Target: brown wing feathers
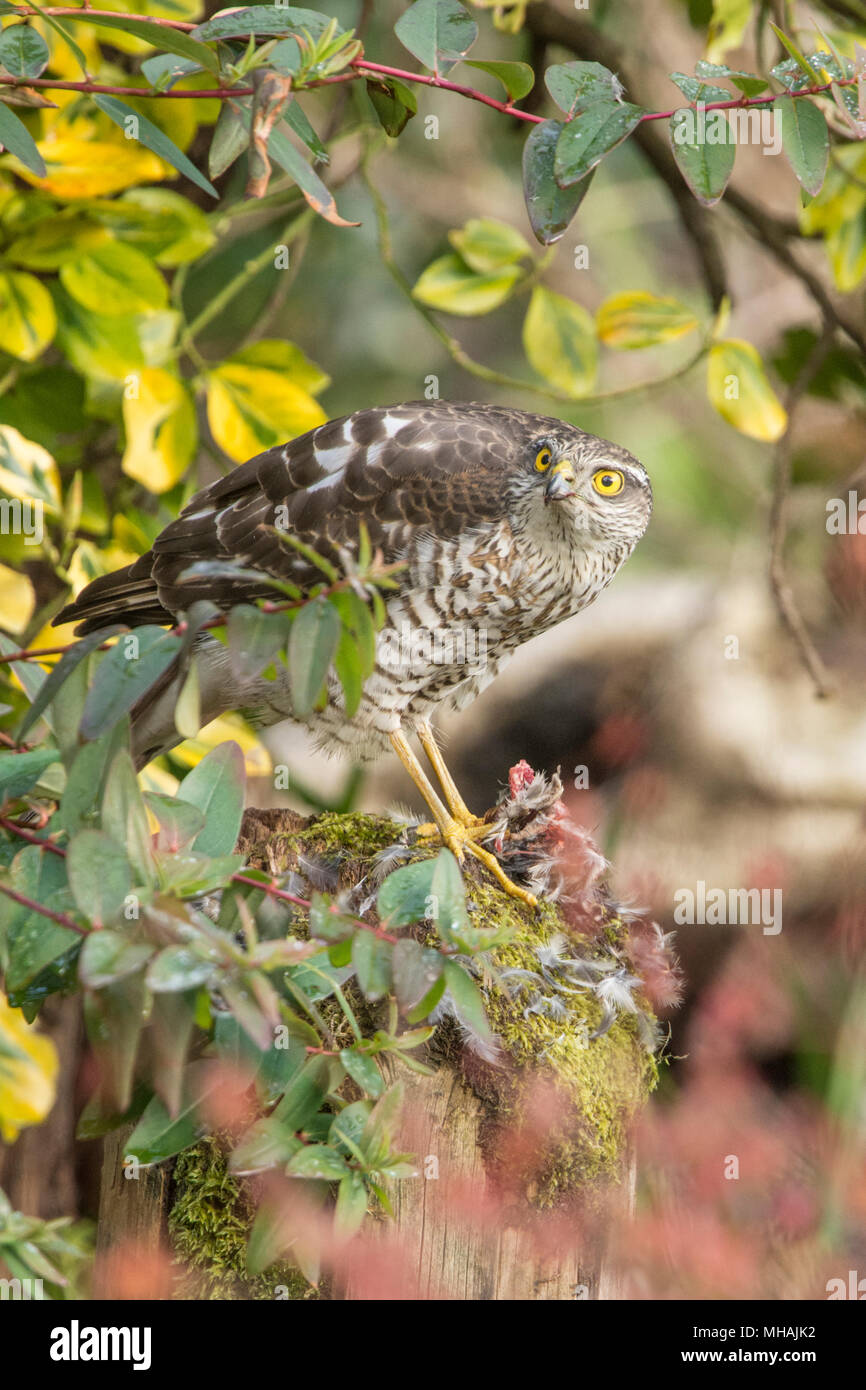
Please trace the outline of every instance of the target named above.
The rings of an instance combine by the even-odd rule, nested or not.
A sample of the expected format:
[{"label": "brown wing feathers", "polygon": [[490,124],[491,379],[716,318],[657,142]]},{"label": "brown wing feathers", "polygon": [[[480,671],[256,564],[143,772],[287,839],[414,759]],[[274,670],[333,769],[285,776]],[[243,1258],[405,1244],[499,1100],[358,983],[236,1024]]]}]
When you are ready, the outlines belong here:
[{"label": "brown wing feathers", "polygon": [[502,481],[525,435],[551,422],[500,408],[465,404],[420,402],[396,407],[377,407],[331,421],[292,442],[259,455],[197,494],[157,539],[151,551],[125,569],[95,580],[54,621],[79,621],[79,634],[119,621],[133,625],[168,622],[197,598],[207,598],[222,607],[274,594],[268,587],[215,576],[180,578],[195,561],[228,561],[309,586],[321,573],[271,532],[277,520],[323,555],[336,561],[341,547],[356,548],[362,519],[374,544],[394,559],[411,533],[423,530],[452,536],[468,525],[500,515],[504,506]]}]

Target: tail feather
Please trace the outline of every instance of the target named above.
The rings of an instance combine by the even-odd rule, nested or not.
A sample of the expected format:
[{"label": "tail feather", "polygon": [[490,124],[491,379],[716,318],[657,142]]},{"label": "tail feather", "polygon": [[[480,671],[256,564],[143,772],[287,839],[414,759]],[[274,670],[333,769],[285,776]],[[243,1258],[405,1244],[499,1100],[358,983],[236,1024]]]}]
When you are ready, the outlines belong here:
[{"label": "tail feather", "polygon": [[162,606],[151,570],[153,557],[149,553],[125,568],[97,578],[84,588],[80,594],[55,617],[54,625],[77,622],[76,635],[82,635],[116,623],[137,626],[147,623],[165,624],[174,622],[173,615]]}]

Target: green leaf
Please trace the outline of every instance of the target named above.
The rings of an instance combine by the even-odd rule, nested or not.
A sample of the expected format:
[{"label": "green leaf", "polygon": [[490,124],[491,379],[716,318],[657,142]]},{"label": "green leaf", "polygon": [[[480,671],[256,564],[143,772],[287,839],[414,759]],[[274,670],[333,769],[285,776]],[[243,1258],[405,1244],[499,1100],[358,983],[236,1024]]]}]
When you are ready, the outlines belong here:
[{"label": "green leaf", "polygon": [[336,653],[341,631],[339,615],[333,605],[325,599],[312,601],[299,610],[292,624],[288,652],[289,677],[294,711],[299,718],[304,718],[311,713],[324,688],[327,675]]},{"label": "green leaf", "polygon": [[556,147],[554,162],[554,175],[560,187],[567,188],[580,181],[609,153],[626,139],[639,122],[644,112],[640,106],[606,99],[589,105],[582,113],[564,126]]},{"label": "green leaf", "polygon": [[89,9],[79,17],[81,22],[117,28],[144,40],[158,50],[164,50],[184,58],[216,75],[220,72],[219,61],[216,54],[204,44],[181,31],[121,13],[116,14],[97,10]]},{"label": "green leaf", "polygon": [[[330,17],[320,12],[303,8],[271,4],[241,8],[220,15],[199,25],[193,32],[193,37],[200,40],[212,40],[236,37],[245,38],[250,34],[265,35],[278,35],[307,31],[314,41],[321,37],[330,22]],[[338,26],[336,34],[344,32]]]},{"label": "green leaf", "polygon": [[780,42],[797,64],[802,72],[809,80],[810,84],[815,84],[819,79],[818,73],[795,43],[775,23],[770,22],[770,27]]},{"label": "green leaf", "polygon": [[[99,109],[123,130],[135,132],[134,138],[215,199],[219,197],[217,191],[167,135],[154,124],[118,98],[96,93],[92,99]],[[2,139],[2,123],[0,123],[0,139]]]},{"label": "green leaf", "polygon": [[724,112],[697,113],[690,108],[681,108],[672,115],[669,128],[672,151],[678,166],[687,184],[699,202],[706,206],[712,206],[722,197],[734,167],[735,147]]},{"label": "green leaf", "polygon": [[445,76],[465,55],[474,43],[478,33],[477,26],[468,11],[455,0],[418,0],[400,16],[393,30],[404,47],[426,67],[440,76]]},{"label": "green leaf", "polygon": [[209,983],[215,972],[215,965],[188,947],[177,945],[164,948],[152,959],[146,975],[146,982],[149,988],[156,993],[171,993],[195,989]]},{"label": "green leaf", "polygon": [[444,969],[445,980],[460,1021],[480,1039],[489,1044],[493,1042],[493,1037],[486,1018],[482,997],[476,984],[462,967],[450,959],[446,959]]},{"label": "green leaf", "polygon": [[67,851],[67,870],[71,889],[81,912],[97,927],[115,919],[120,913],[131,888],[131,872],[125,849],[102,830],[84,828],[71,838]]},{"label": "green leaf", "polygon": [[120,638],[114,647],[108,651],[97,669],[85,706],[80,728],[81,736],[86,740],[93,739],[119,720],[170,666],[180,650],[181,639],[154,624],[136,628],[135,633]]},{"label": "green leaf", "polygon": [[780,114],[782,125],[782,144],[797,179],[810,195],[815,196],[822,188],[829,159],[829,136],[826,120],[821,110],[808,99],[788,97],[777,98],[772,108]]},{"label": "green leaf", "polygon": [[367,1210],[367,1191],[362,1175],[356,1171],[350,1171],[340,1180],[335,1211],[335,1229],[344,1236],[351,1236],[361,1227]]},{"label": "green leaf", "polygon": [[18,158],[25,167],[40,178],[44,178],[47,172],[45,164],[30,133],[18,117],[12,112],[7,104],[0,102],[0,143],[13,155]]},{"label": "green leaf", "polygon": [[[153,947],[147,943],[130,941],[125,935],[112,930],[94,930],[85,938],[79,960],[79,975],[83,984],[94,990],[100,990],[130,976],[140,972],[153,953]],[[100,832],[81,832],[85,834],[96,834]]]},{"label": "green leaf", "polygon": [[725,340],[712,345],[708,358],[707,387],[710,401],[721,415],[741,433],[763,442],[776,442],[787,429],[787,414],[768,381],[759,354],[752,344],[741,340]]},{"label": "green leaf", "polygon": [[240,604],[233,607],[228,614],[227,627],[229,661],[232,672],[240,681],[254,678],[286,651],[291,624],[287,613],[267,613],[255,605]]},{"label": "green leaf", "polygon": [[466,905],[465,885],[455,856],[448,849],[442,849],[436,859],[434,873],[431,885],[431,896],[434,906],[434,920],[440,934],[447,943],[452,943],[455,937],[459,937],[462,930],[470,925]]},{"label": "green leaf", "polygon": [[305,199],[315,212],[334,225],[341,226],[357,226],[361,224],[344,220],[338,213],[334,196],[295,147],[282,128],[283,123],[274,128],[268,140],[268,153],[280,167],[294,179]]},{"label": "green leaf", "polygon": [[449,231],[449,240],[461,257],[472,270],[479,274],[485,274],[497,271],[500,267],[518,262],[531,255],[530,248],[522,235],[506,223],[490,218],[478,218],[469,220],[461,229]]},{"label": "green leaf", "polygon": [[165,308],[168,302],[168,290],[165,280],[149,259],[139,251],[120,242],[110,241],[88,251],[78,259],[65,262],[60,268],[60,280],[69,295],[91,312],[106,314],[132,314]]},{"label": "green leaf", "polygon": [[428,859],[400,867],[387,876],[379,889],[377,899],[377,910],[383,925],[390,929],[396,926],[411,925],[429,918],[432,914],[431,894],[433,877],[436,869],[436,859]]},{"label": "green leaf", "polygon": [[685,74],[675,72],[670,74],[670,78],[681,90],[689,102],[707,104],[722,101],[732,101],[732,94],[728,90],[703,81],[696,77]]},{"label": "green leaf", "polygon": [[735,87],[748,97],[752,97],[763,93],[768,87],[768,82],[761,78],[750,74],[739,72],[730,73],[730,79]]},{"label": "green leaf", "polygon": [[599,63],[584,61],[574,61],[549,67],[544,75],[545,85],[556,104],[570,117],[596,103],[608,103],[621,95],[622,87],[618,80],[610,70]]},{"label": "green leaf", "polygon": [[389,1088],[377,1102],[370,1114],[361,1137],[360,1145],[371,1167],[376,1166],[387,1157],[393,1137],[396,1123],[403,1101],[404,1091],[403,1084],[399,1082]]},{"label": "green leaf", "polygon": [[283,1165],[302,1148],[302,1141],[270,1117],[255,1122],[245,1133],[230,1155],[229,1166],[231,1172],[240,1175],[253,1174],[278,1165]]},{"label": "green leaf", "polygon": [[174,1156],[194,1143],[202,1128],[198,1108],[211,1092],[225,1087],[225,1072],[208,1061],[191,1063],[186,1072],[183,1099],[176,1116],[172,1117],[160,1099],[153,1097],[125,1146],[125,1155],[136,1157],[142,1166],[148,1166]]},{"label": "green leaf", "polygon": [[632,350],[667,342],[678,338],[698,327],[698,320],[690,310],[674,298],[657,296],[645,291],[630,291],[613,296],[602,304],[596,314],[598,336],[606,346],[620,350]]},{"label": "green leaf", "polygon": [[329,1088],[330,1066],[327,1058],[320,1056],[311,1056],[291,1083],[273,1113],[282,1126],[293,1133],[302,1130],[307,1122],[318,1112]]},{"label": "green leaf", "polygon": [[105,641],[109,637],[120,631],[119,627],[114,626],[88,634],[77,641],[64,652],[59,662],[52,668],[25,716],[18,731],[18,735],[21,740],[43,712],[47,708],[58,691],[72,674],[82,660]]},{"label": "green leaf", "polygon": [[193,847],[197,852],[210,856],[219,856],[233,853],[243,815],[245,796],[245,766],[243,752],[237,743],[230,741],[215,747],[187,774],[177,791],[177,798],[199,808],[205,814],[205,825],[194,841]]},{"label": "green leaf", "polygon": [[205,817],[202,810],[183,799],[158,793],[144,793],[146,804],[159,823],[155,847],[158,852],[176,855],[196,837],[204,827]]},{"label": "green leaf", "polygon": [[577,398],[591,392],[596,381],[598,353],[594,319],[582,306],[542,286],[535,286],[523,326],[523,343],[527,358],[536,371],[559,390]]},{"label": "green leaf", "polygon": [[395,78],[387,78],[368,77],[366,87],[367,93],[373,106],[380,124],[389,136],[397,138],[408,122],[417,112],[417,100],[413,90]]},{"label": "green leaf", "polygon": [[49,49],[41,35],[27,24],[17,24],[5,28],[0,35],[0,62],[11,75],[21,78],[35,78],[40,76],[49,61]]},{"label": "green leaf", "polygon": [[[28,998],[43,998],[47,994],[75,983],[74,965],[82,940],[76,932],[59,926],[28,908],[0,894],[0,963],[5,959],[5,987],[11,1004],[17,1008]],[[45,853],[35,846],[28,846],[16,855],[5,877],[8,886],[24,896],[47,906],[55,896],[65,891],[66,877],[64,862],[56,856]]]},{"label": "green leaf", "polygon": [[369,1000],[377,1000],[389,991],[391,980],[391,944],[375,936],[372,931],[358,929],[352,940],[352,963],[357,973],[358,983],[364,996]]},{"label": "green leaf", "polygon": [[291,99],[283,110],[283,120],[295,133],[307,147],[318,161],[327,164],[330,158],[327,149],[318,136],[308,119],[303,109],[296,99]]},{"label": "green leaf", "polygon": [[5,752],[0,753],[0,803],[21,796],[27,792],[37,783],[42,772],[53,763],[59,760],[58,750],[52,748],[42,748],[23,753]]},{"label": "green leaf", "polygon": [[[135,1061],[144,1021],[146,994],[142,972],[138,970],[96,990],[88,990],[85,995],[84,1012],[87,1034],[99,1066],[104,1100],[124,1111],[131,1102]],[[104,934],[98,931],[87,940],[95,942]]]},{"label": "green leaf", "polygon": [[355,1048],[343,1048],[340,1053],[340,1059],[347,1073],[368,1095],[377,1098],[381,1095],[384,1088],[384,1082],[377,1066],[372,1057],[361,1052]]},{"label": "green leaf", "polygon": [[77,749],[69,767],[66,784],[61,799],[58,814],[59,823],[71,837],[96,812],[108,770],[120,745],[128,742],[128,722],[124,720],[117,723],[99,738]]},{"label": "green leaf", "polygon": [[509,102],[513,104],[521,99],[531,91],[535,82],[535,73],[528,63],[517,61],[490,61],[466,60],[466,65],[487,72],[501,82],[506,92]]},{"label": "green leaf", "polygon": [[550,245],[559,240],[572,220],[588,190],[593,177],[592,173],[577,184],[566,190],[560,188],[554,176],[555,152],[564,124],[555,120],[533,125],[524,147],[523,160],[523,187],[528,216],[536,239],[544,245]]},{"label": "green leaf", "polygon": [[401,1008],[405,1011],[413,1010],[426,998],[442,979],[444,958],[441,953],[423,947],[411,937],[400,939],[393,948],[392,961],[395,993]]},{"label": "green leaf", "polygon": [[319,1179],[327,1181],[340,1181],[348,1171],[345,1158],[335,1150],[326,1145],[318,1144],[304,1147],[297,1152],[287,1165],[286,1172],[288,1176],[295,1177]]},{"label": "green leaf", "polygon": [[211,179],[215,179],[224,173],[249,146],[249,124],[242,119],[231,99],[223,101],[215,128],[208,155],[208,169]]},{"label": "green leaf", "polygon": [[478,274],[470,269],[459,255],[449,254],[436,259],[424,270],[412,290],[413,297],[437,310],[463,316],[474,316],[489,313],[507,300],[514,286],[523,276],[522,268],[514,265],[503,266],[494,273]]}]

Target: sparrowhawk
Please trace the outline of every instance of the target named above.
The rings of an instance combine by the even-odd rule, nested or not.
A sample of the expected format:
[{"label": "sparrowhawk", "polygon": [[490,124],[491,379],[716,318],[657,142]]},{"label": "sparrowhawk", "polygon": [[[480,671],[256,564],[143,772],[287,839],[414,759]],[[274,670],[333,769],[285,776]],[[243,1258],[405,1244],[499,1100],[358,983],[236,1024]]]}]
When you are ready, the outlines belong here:
[{"label": "sparrowhawk", "polygon": [[[652,507],[651,483],[642,464],[624,449],[552,418],[487,404],[427,401],[358,410],[258,455],[197,494],[137,562],[91,583],[54,621],[78,621],[81,634],[112,624],[174,623],[193,601],[207,598],[222,610],[274,594],[254,577],[189,572],[196,561],[223,561],[310,588],[322,575],[309,559],[275,535],[280,526],[332,561],[357,551],[362,522],[386,561],[403,564],[386,599],[387,622],[378,635],[376,665],[354,717],[346,718],[339,681],[329,677],[329,702],[306,721],[321,746],[343,745],[364,759],[393,745],[433,814],[438,833],[460,859],[466,850],[483,860],[508,889],[528,899],[480,844],[480,823],[467,809],[445,765],[429,722],[442,703],[462,708],[492,681],[504,662],[521,643],[586,607],[611,580],[646,530]],[[275,679],[239,680],[231,671],[225,646],[206,633],[196,645],[202,719],[239,707],[265,726],[293,717],[287,670],[281,666]],[[180,741],[173,717],[180,677],[168,678],[133,711],[133,747],[140,766]],[[442,788],[438,793],[407,740],[415,732]]]}]

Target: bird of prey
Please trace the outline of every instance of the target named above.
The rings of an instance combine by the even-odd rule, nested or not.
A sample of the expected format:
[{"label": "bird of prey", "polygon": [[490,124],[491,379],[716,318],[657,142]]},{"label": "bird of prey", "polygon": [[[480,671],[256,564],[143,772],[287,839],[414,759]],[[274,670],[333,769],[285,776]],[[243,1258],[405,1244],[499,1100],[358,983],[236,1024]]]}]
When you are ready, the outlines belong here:
[{"label": "bird of prey", "polygon": [[[477,843],[490,828],[471,814],[453,781],[433,734],[431,719],[441,705],[463,708],[493,680],[507,658],[525,641],[585,608],[613,578],[646,529],[652,509],[651,483],[642,464],[624,449],[552,418],[488,404],[426,401],[361,409],[254,457],[196,495],[137,562],[91,582],[54,622],[77,621],[79,635],[113,624],[174,624],[195,600],[211,600],[221,611],[274,594],[249,571],[292,581],[303,589],[321,581],[321,572],[298,550],[280,542],[280,526],[335,563],[358,550],[362,522],[386,561],[401,564],[394,591],[386,593],[387,622],[377,637],[376,665],[355,715],[347,719],[339,680],[329,676],[329,702],[306,721],[323,749],[342,745],[364,759],[393,746],[427,804],[442,840],[461,861],[466,851],[481,859],[509,892],[533,903],[532,895],[509,880],[494,855]],[[240,708],[259,726],[293,718],[287,671],[281,666],[275,679],[239,680],[230,669],[226,647],[205,632],[196,645],[202,719]],[[133,711],[133,749],[139,766],[181,741],[173,719],[181,676],[171,672]],[[189,572],[196,561],[230,562],[246,571],[247,578]],[[438,792],[408,740],[415,733],[442,790]]]}]

